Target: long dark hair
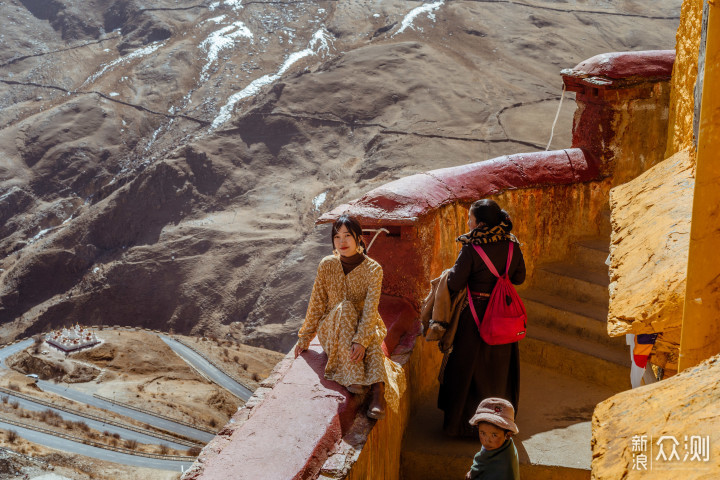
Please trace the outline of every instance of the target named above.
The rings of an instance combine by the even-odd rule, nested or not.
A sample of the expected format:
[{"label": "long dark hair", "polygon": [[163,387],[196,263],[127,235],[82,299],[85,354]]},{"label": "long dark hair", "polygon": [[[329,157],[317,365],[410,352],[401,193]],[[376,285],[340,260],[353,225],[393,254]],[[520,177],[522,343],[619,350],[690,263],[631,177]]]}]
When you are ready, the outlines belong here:
[{"label": "long dark hair", "polygon": [[365,250],[367,249],[364,241],[362,237],[362,227],[356,219],[348,215],[341,215],[334,223],[331,232],[331,243],[334,249],[334,237],[344,225],[360,247],[361,246]]},{"label": "long dark hair", "polygon": [[512,222],[507,212],[501,208],[494,200],[488,199],[481,199],[473,203],[470,208],[470,212],[474,217],[477,223],[483,223],[489,228],[494,227],[504,222],[508,225],[507,230],[508,232],[512,230]]}]

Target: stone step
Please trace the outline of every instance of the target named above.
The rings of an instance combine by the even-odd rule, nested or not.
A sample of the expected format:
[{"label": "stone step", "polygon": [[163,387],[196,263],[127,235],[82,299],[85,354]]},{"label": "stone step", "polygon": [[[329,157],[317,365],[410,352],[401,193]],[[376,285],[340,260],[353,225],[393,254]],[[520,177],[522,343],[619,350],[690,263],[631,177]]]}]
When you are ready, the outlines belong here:
[{"label": "stone step", "polygon": [[[516,421],[520,433],[513,439],[519,454],[521,478],[537,480],[590,480],[591,448],[591,420],[595,405],[611,396],[615,391],[605,387],[564,375],[559,372],[521,361],[520,403]],[[401,455],[401,480],[429,480],[462,479],[471,466],[474,454],[481,448],[478,439],[458,439],[445,436],[442,431],[443,414],[435,405],[436,391],[420,404],[411,418],[405,433]]]},{"label": "stone step", "polygon": [[578,265],[562,262],[539,265],[535,272],[533,284],[536,288],[544,290],[553,295],[567,298],[582,302],[589,303],[607,308],[609,300],[609,294],[608,289],[609,281],[607,270],[594,270]]},{"label": "stone step", "polygon": [[522,361],[558,371],[562,374],[608,387],[617,392],[630,388],[630,363],[629,350],[624,350],[615,346],[609,346],[582,338],[570,333],[537,325],[529,329],[526,338],[520,342],[520,356]]},{"label": "stone step", "polygon": [[614,349],[623,350],[625,346],[624,338],[614,338],[609,336],[607,332],[607,307],[585,303],[551,294],[541,290],[531,288],[520,293],[528,314],[528,323],[529,329],[539,326],[561,331],[588,340],[601,344]]},{"label": "stone step", "polygon": [[571,245],[568,257],[571,263],[582,266],[590,270],[603,270],[607,276],[608,267],[605,263],[609,254],[609,239],[595,238],[578,241]]}]

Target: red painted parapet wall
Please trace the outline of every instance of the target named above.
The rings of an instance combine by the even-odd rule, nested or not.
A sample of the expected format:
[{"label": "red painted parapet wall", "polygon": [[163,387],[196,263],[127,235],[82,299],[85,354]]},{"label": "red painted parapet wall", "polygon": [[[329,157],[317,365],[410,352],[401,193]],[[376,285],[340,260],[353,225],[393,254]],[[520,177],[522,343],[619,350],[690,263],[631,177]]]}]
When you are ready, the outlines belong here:
[{"label": "red painted parapet wall", "polygon": [[562,70],[561,74],[567,91],[576,92],[577,111],[574,118],[572,146],[583,149],[587,155],[595,158],[603,176],[613,176],[613,185],[625,183],[662,160],[667,140],[670,82],[675,56],[675,50],[655,50],[634,52],[620,52],[601,54],[584,61],[571,69]]},{"label": "red painted parapet wall", "polygon": [[365,226],[391,226],[414,225],[420,217],[426,215],[443,206],[455,203],[467,204],[480,198],[488,197],[509,189],[517,189],[554,184],[567,184],[585,182],[598,178],[598,168],[586,158],[582,150],[574,148],[563,150],[510,155],[472,164],[435,170],[402,178],[375,189],[349,204],[342,205],[321,216],[319,223],[327,222],[346,212],[352,213]]},{"label": "red painted parapet wall", "polygon": [[[364,400],[348,394],[345,388],[323,379],[324,354],[316,343],[298,360],[289,354],[214,440],[208,444],[183,480],[272,479],[399,479],[402,436],[414,404],[434,391],[440,359],[436,346],[417,339],[419,306],[429,287],[429,281],[451,266],[459,250],[454,238],[464,232],[468,204],[480,198],[494,198],[512,215],[525,254],[530,278],[535,264],[563,256],[572,238],[597,235],[610,188],[662,160],[667,129],[668,81],[672,61],[667,53],[639,52],[628,54],[611,54],[591,59],[562,74],[569,89],[577,92],[578,109],[574,121],[573,149],[504,156],[477,163],[427,172],[391,182],[322,216],[318,222],[330,222],[343,212],[357,216],[365,228],[386,228],[390,234],[379,234],[369,253],[384,269],[383,294],[380,311],[389,331],[385,346],[404,366],[408,387],[398,412],[390,412],[382,422],[370,421],[364,414]],[[656,159],[649,142],[660,152]],[[633,66],[632,58],[643,61]]]}]

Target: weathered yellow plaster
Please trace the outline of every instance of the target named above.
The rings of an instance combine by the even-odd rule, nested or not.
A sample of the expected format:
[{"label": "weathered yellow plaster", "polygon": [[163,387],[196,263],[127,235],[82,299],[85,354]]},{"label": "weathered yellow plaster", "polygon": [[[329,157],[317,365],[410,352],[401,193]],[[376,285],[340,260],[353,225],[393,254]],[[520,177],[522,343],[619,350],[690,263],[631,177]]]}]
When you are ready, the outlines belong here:
[{"label": "weathered yellow plaster", "polygon": [[689,244],[693,187],[693,165],[688,152],[679,152],[626,184],[616,187],[611,191],[612,227],[610,250],[610,272],[608,330],[609,336],[619,336],[629,333],[648,333],[663,332],[681,325],[686,286],[687,254]]},{"label": "weathered yellow plaster", "polygon": [[711,3],[709,8],[704,83],[698,140],[696,176],[688,265],[688,276],[684,312],[679,365],[680,370],[686,369],[720,352],[720,244],[720,162],[718,158],[720,150],[720,97],[717,86],[720,81],[720,6]]},{"label": "weathered yellow plaster", "polygon": [[[718,388],[717,379],[720,374],[720,356],[666,380],[618,394],[600,403],[595,409],[592,422],[593,436],[592,445],[592,480],[634,479],[643,480],[700,480],[717,478],[720,467],[720,416],[713,414],[717,408]],[[665,435],[673,436],[678,441],[677,450],[679,460],[663,461],[657,442]],[[699,458],[690,462],[690,436],[709,437],[708,451]],[[666,458],[670,458],[672,439],[661,440]],[[647,461],[645,470],[637,462],[637,456],[645,453]],[[638,442],[633,450],[633,438],[640,440],[643,435],[646,441],[645,448]]]},{"label": "weathered yellow plaster", "polygon": [[680,21],[676,36],[676,59],[674,64],[671,85],[667,146],[664,157],[668,158],[679,151],[689,149],[694,150],[693,143],[694,89],[698,71],[698,56],[701,34],[703,0],[685,0],[682,6]]}]

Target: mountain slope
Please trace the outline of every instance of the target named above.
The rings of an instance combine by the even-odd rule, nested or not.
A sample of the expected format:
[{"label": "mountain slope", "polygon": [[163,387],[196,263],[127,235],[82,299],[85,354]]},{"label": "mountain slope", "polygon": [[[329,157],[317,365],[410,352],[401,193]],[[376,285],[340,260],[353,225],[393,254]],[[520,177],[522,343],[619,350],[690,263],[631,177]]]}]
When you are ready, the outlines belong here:
[{"label": "mountain slope", "polygon": [[[321,211],[391,180],[421,171],[545,148],[560,94],[559,70],[600,52],[673,48],[680,0],[664,0],[645,6],[629,1],[545,1],[367,2],[356,0],[316,2],[222,1],[179,4],[165,0],[96,0],[91,5],[77,0],[12,0],[0,4],[4,20],[0,66],[0,334],[4,340],[68,322],[161,326],[185,333],[209,332],[280,350],[287,350],[302,319],[318,260],[331,251],[326,227],[313,227]],[[568,147],[573,102],[567,98],[552,147]]]}]

